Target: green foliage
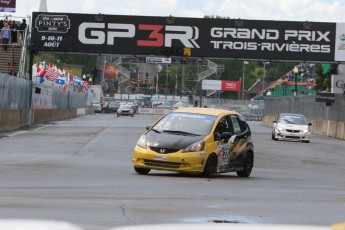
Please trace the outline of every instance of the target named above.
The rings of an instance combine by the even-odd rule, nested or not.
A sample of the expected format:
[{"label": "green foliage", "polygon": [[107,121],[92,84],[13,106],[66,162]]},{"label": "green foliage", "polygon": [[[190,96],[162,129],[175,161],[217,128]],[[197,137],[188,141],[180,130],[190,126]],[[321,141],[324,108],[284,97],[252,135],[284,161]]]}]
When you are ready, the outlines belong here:
[{"label": "green foliage", "polygon": [[313,88],[314,90],[319,91],[326,91],[330,92],[331,90],[331,75],[336,73],[336,70],[338,66],[337,64],[332,64],[330,69],[327,70],[327,72],[323,71],[322,66],[322,64],[318,64],[317,63],[315,73],[316,71],[317,76],[315,80],[315,85]]}]

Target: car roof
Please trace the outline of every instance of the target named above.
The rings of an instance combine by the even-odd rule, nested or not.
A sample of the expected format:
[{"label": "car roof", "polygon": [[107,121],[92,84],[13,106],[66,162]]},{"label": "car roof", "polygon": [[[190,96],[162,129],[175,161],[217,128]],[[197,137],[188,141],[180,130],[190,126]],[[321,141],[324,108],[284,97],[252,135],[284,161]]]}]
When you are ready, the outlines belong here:
[{"label": "car roof", "polygon": [[194,113],[198,114],[202,114],[209,115],[218,116],[222,114],[238,114],[237,112],[233,111],[220,109],[208,108],[201,108],[191,107],[187,107],[185,108],[179,108],[173,111],[174,112]]},{"label": "car roof", "polygon": [[283,116],[281,115],[288,116],[303,116],[304,118],[304,115],[303,114],[289,113],[281,113],[278,115]]}]

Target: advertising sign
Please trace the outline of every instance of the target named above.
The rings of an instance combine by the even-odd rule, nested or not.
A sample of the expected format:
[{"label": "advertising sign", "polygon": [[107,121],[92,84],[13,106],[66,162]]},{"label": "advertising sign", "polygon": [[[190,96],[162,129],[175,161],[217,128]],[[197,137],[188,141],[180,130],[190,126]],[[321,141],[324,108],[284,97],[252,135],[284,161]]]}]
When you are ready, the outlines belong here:
[{"label": "advertising sign", "polygon": [[223,79],[222,84],[221,90],[224,91],[234,91],[239,92],[241,89],[241,81],[224,81]]},{"label": "advertising sign", "polygon": [[[32,18],[32,33],[33,49],[40,51],[117,54],[127,54],[165,56],[183,55],[183,53],[165,53],[169,51],[190,49],[193,57],[204,57],[233,58],[281,60],[309,61],[338,61],[345,61],[342,41],[344,32],[343,26],[335,23],[317,22],[285,21],[228,19],[186,18],[178,17],[168,21],[166,17],[138,16],[89,14],[34,12]],[[338,43],[336,48],[335,43],[336,39]]]},{"label": "advertising sign", "polygon": [[16,0],[0,0],[0,12],[16,12]]},{"label": "advertising sign", "polygon": [[157,57],[146,57],[146,63],[157,64],[171,64],[171,58]]},{"label": "advertising sign", "polygon": [[114,66],[105,64],[104,67],[104,79],[106,80],[110,80],[117,79],[118,73],[118,69]]},{"label": "advertising sign", "polygon": [[202,90],[221,90],[222,86],[221,80],[202,80]]},{"label": "advertising sign", "polygon": [[239,92],[241,89],[241,81],[234,81],[216,80],[202,80],[202,90],[215,90],[228,91],[232,91]]},{"label": "advertising sign", "polygon": [[344,61],[345,59],[345,23],[337,23],[336,30],[335,50],[335,61]]},{"label": "advertising sign", "polygon": [[333,103],[335,101],[335,97],[334,93],[328,93],[322,92],[318,92],[316,95],[316,102],[320,102]]},{"label": "advertising sign", "polygon": [[332,75],[331,82],[331,92],[334,93],[339,93],[343,94],[345,91],[345,76],[343,75]]}]

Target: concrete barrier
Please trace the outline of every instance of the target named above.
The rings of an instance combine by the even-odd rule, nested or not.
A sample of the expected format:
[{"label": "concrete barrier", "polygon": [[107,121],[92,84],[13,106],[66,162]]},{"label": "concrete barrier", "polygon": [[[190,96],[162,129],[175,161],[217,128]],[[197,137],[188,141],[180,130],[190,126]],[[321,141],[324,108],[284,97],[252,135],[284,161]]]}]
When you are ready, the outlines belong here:
[{"label": "concrete barrier", "polygon": [[13,130],[25,127],[27,127],[29,123],[28,120],[28,110],[24,109],[14,109],[12,110],[0,110],[0,131],[6,131]]},{"label": "concrete barrier", "polygon": [[74,117],[78,116],[77,115],[77,109],[34,109],[33,112],[32,122],[35,124],[37,123],[41,123],[58,120],[66,119]]},{"label": "concrete barrier", "polygon": [[30,123],[35,124],[43,123],[51,121],[67,119],[75,117],[79,115],[84,115],[93,114],[93,110],[91,106],[87,108],[73,109],[32,109],[32,120],[33,121],[29,122],[29,109],[14,109],[12,110],[8,109],[0,110],[0,131],[10,131],[26,127],[28,127]]}]

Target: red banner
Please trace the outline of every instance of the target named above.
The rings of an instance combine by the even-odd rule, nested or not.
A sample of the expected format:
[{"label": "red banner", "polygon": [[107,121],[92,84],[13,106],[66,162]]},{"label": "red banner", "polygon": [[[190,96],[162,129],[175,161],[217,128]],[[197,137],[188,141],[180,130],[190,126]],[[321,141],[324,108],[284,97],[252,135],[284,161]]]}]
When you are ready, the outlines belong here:
[{"label": "red banner", "polygon": [[106,80],[117,79],[118,73],[118,69],[114,66],[108,65],[104,65],[104,79]]},{"label": "red banner", "polygon": [[241,81],[226,81],[222,80],[221,90],[224,91],[234,91],[239,92],[241,89]]}]

